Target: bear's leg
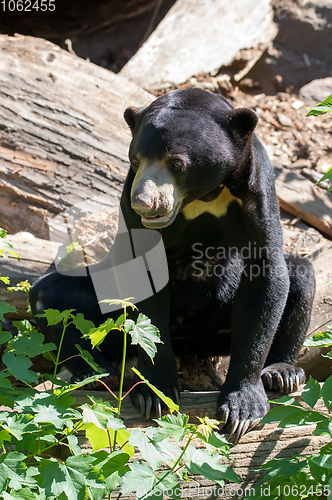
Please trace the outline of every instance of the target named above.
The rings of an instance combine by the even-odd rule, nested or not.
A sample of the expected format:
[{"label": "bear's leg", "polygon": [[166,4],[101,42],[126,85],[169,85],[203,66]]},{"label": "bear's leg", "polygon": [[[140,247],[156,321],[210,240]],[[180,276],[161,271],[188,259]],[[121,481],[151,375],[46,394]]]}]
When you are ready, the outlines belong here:
[{"label": "bear's leg", "polygon": [[315,289],[315,279],[312,265],[304,259],[292,254],[286,254],[285,256],[290,278],[290,287],[285,309],[268,355],[266,361],[262,374],[262,379],[266,390],[270,390],[281,391],[287,393],[297,389],[300,384],[305,382],[305,374],[302,368],[294,366],[297,356],[305,338],[309,325],[311,312]]},{"label": "bear's leg", "polygon": [[[40,314],[46,309],[57,309],[61,312],[67,309],[75,309],[74,313],[83,313],[85,318],[97,325],[106,319],[102,316],[91,280],[89,276],[80,277],[66,276],[56,272],[44,276],[35,282],[30,292],[30,301],[33,315]],[[102,368],[105,373],[111,373],[107,383],[114,384],[117,378],[116,372],[108,358],[95,348],[92,352],[91,342],[83,339],[80,331],[73,325],[69,325],[66,330],[63,341],[59,360],[64,362],[64,366],[73,374],[73,381],[82,380],[93,373],[91,367],[78,355],[77,343],[83,349],[91,353],[96,363]],[[48,326],[45,318],[34,317],[40,332],[44,333],[46,342],[54,342],[58,348],[63,330],[62,323]]]}]

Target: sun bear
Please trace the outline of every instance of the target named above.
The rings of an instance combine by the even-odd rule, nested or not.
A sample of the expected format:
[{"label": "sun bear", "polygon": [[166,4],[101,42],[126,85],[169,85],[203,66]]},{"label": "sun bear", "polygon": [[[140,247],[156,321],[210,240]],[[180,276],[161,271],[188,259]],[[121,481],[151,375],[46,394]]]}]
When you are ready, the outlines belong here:
[{"label": "sun bear", "polygon": [[[306,379],[302,369],[293,365],[308,329],[315,286],[312,264],[297,256],[284,254],[282,231],[273,170],[265,149],[254,133],[258,118],[254,111],[246,108],[234,109],[228,101],[220,96],[197,88],[186,88],[167,93],[145,108],[128,108],[124,115],[133,135],[129,152],[130,167],[121,198],[121,209],[129,234],[138,229],[151,229],[161,235],[167,258],[169,278],[167,285],[136,305],[159,328],[162,340],[153,365],[144,351],[138,347],[138,368],[150,382],[178,402],[177,370],[174,353],[195,352],[200,356],[206,356],[230,353],[229,370],[219,396],[217,414],[233,441],[238,441],[243,434],[255,426],[267,411],[268,405],[265,389],[290,392]],[[67,276],[53,272],[41,278],[34,285],[31,292],[32,309],[35,314],[49,307],[60,309],[74,308],[96,324],[104,321],[90,276]],[[140,384],[131,393],[132,401],[147,417],[161,413],[161,401],[146,385]],[[121,343],[113,337],[102,343],[101,352],[93,352],[96,360],[111,377],[116,375],[111,361],[121,355]],[[63,357],[67,358],[75,353],[75,342],[90,350],[87,342],[81,339],[78,331],[72,326],[63,344]],[[84,377],[88,367],[81,358],[74,358],[65,363],[74,375]],[[59,342],[59,329],[47,326],[38,318],[38,325],[49,341]]]}]

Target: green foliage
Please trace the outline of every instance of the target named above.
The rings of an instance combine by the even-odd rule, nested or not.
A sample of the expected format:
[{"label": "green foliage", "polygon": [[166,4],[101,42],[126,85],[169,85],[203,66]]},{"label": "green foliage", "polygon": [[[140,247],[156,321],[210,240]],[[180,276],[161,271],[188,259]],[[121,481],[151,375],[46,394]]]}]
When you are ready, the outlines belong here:
[{"label": "green foliage", "polygon": [[[43,500],[99,500],[111,495],[115,488],[118,499],[122,494],[136,491],[136,499],[163,498],[165,492],[173,498],[179,499],[179,480],[186,479],[187,473],[200,474],[222,485],[225,479],[238,482],[236,474],[228,467],[220,462],[221,455],[228,456],[229,446],[226,440],[215,432],[220,422],[208,418],[200,419],[200,425],[196,426],[188,423],[189,417],[179,413],[164,416],[157,420],[158,427],[148,427],[144,432],[138,428],[130,432],[120,417],[127,336],[144,349],[152,361],[157,349],[155,344],[160,342],[159,332],[146,316],[139,314],[136,321],[127,318],[127,308],[137,309],[128,299],[122,301],[107,301],[120,304],[125,312],[116,320],[108,320],[97,328],[81,314],[75,314],[73,310],[60,311],[50,308],[40,315],[49,325],[62,324],[62,333],[58,350],[51,357],[54,361],[54,372],[50,375],[44,374],[43,378],[52,382],[51,390],[40,392],[33,387],[40,381],[38,375],[31,370],[32,362],[30,358],[54,351],[57,347],[51,343],[44,343],[44,336],[27,320],[13,322],[18,331],[17,336],[0,330],[0,345],[7,344],[2,359],[5,368],[0,374],[0,404],[10,407],[0,413],[0,499]],[[117,407],[90,397],[91,403],[76,408],[72,395],[75,390],[109,375],[99,373],[74,384],[66,384],[56,378],[63,339],[69,325],[74,325],[97,348],[107,335],[117,329],[123,336],[124,346],[119,395],[115,396]],[[171,410],[178,412],[179,408],[135,370],[136,374],[152,389]],[[91,354],[77,345],[78,353],[96,372],[101,371]],[[91,452],[82,453],[78,440],[78,432],[84,432],[92,448]],[[7,312],[14,312],[15,308],[0,302],[0,318]],[[198,450],[191,444],[194,438],[200,438],[204,448]],[[141,460],[130,463],[136,449],[140,452]],[[26,387],[17,389],[11,381],[13,377]],[[28,285],[23,283],[18,288],[28,290]],[[181,440],[185,440],[184,449],[178,445]]]},{"label": "green foliage", "polygon": [[7,234],[7,231],[1,228],[0,229],[0,256],[1,256],[7,260],[8,260],[8,254],[12,255],[13,256],[18,260],[20,260],[18,256],[13,249],[13,246],[8,242],[6,238]]},{"label": "green foliage", "polygon": [[332,95],[330,95],[322,102],[318,104],[313,108],[310,111],[306,116],[316,116],[324,114],[328,112],[332,112]]},{"label": "green foliage", "polygon": [[[327,97],[324,101],[318,104],[313,108],[310,111],[306,116],[314,116],[323,115],[329,112],[332,112],[332,93],[331,95]],[[317,183],[317,184],[323,181],[328,180],[332,180],[332,166],[331,166],[324,175]],[[328,193],[332,191],[332,185],[328,188],[327,193]]]},{"label": "green foliage", "polygon": [[[320,453],[313,455],[305,455],[274,459],[267,462],[259,470],[266,473],[260,484],[255,490],[255,494],[246,497],[261,499],[266,498],[277,499],[332,498],[332,439],[328,444],[321,448]],[[330,439],[332,435],[332,419],[327,410],[332,411],[332,375],[327,379],[322,386],[310,376],[308,381],[302,391],[302,397],[303,403],[290,396],[285,396],[273,402],[276,406],[269,411],[262,421],[264,423],[279,421],[279,428],[312,424],[316,425],[312,435],[327,435]],[[332,345],[332,330],[315,334],[303,344],[307,346],[326,347]],[[313,410],[320,398],[326,407],[321,411]],[[329,357],[332,358],[332,350]]]},{"label": "green foliage", "polygon": [[[328,179],[332,180],[332,165],[318,182],[321,182]],[[328,188],[327,193],[332,191],[332,185]]]}]

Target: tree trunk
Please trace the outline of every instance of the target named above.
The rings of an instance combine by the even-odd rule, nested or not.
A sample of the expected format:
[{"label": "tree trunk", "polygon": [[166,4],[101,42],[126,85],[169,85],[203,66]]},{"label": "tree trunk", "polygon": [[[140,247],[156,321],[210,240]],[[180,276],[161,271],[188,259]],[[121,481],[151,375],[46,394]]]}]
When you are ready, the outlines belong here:
[{"label": "tree trunk", "polygon": [[47,41],[31,37],[0,35],[0,186],[2,194],[2,202],[0,208],[0,226],[12,233],[28,230],[36,236],[48,239],[48,218],[53,217],[65,208],[105,193],[119,198],[128,165],[127,160],[130,132],[123,118],[124,109],[130,105],[141,106],[149,104],[153,97],[133,83],[106,70],[65,51]]}]

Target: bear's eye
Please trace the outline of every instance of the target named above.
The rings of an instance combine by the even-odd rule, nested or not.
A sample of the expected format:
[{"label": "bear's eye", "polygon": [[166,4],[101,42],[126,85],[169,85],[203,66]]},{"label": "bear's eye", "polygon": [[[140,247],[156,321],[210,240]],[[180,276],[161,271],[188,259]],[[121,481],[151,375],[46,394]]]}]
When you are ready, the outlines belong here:
[{"label": "bear's eye", "polygon": [[139,167],[139,160],[135,157],[134,156],[131,160],[131,165],[135,172]]},{"label": "bear's eye", "polygon": [[174,159],[172,162],[172,168],[176,170],[182,170],[184,166],[184,162],[180,159]]}]

